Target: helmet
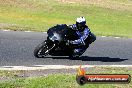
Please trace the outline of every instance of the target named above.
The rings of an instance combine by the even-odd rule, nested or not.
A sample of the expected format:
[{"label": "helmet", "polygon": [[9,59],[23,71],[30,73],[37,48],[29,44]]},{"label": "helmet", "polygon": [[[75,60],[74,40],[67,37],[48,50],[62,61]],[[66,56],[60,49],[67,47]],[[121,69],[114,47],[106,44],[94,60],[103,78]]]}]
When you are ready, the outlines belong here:
[{"label": "helmet", "polygon": [[76,23],[77,29],[81,31],[82,30],[84,29],[86,22],[85,18],[84,17],[80,17],[76,19]]}]

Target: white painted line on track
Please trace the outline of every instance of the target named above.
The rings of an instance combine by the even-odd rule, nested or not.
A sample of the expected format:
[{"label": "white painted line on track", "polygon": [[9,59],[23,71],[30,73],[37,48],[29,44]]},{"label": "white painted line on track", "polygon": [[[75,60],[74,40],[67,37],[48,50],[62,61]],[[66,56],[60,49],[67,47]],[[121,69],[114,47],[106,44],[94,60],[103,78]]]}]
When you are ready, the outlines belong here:
[{"label": "white painted line on track", "polygon": [[[6,32],[10,31],[14,31],[12,30],[1,30]],[[103,38],[107,37],[111,37],[113,36],[100,36]],[[117,39],[120,38],[122,37],[112,37]],[[26,32],[35,32],[33,31],[23,31]],[[48,33],[46,32],[41,32],[44,33]],[[132,38],[128,38],[131,39],[132,39]]]},{"label": "white painted line on track", "polygon": [[23,31],[26,32],[34,32],[32,31]]},{"label": "white painted line on track", "polygon": [[116,38],[121,38],[119,37],[113,37]]},{"label": "white painted line on track", "polygon": [[[80,66],[73,66],[59,65],[36,65],[32,66],[4,66],[0,67],[0,70],[40,70],[53,69],[57,69],[55,70],[60,69],[75,69],[79,67]],[[85,67],[90,67],[88,66],[82,66]]]},{"label": "white painted line on track", "polygon": [[11,30],[9,30],[2,30],[6,32],[9,31]]},{"label": "white painted line on track", "polygon": [[[66,66],[68,65],[34,65],[32,66],[2,66],[1,65],[0,70],[40,70],[53,69],[55,70],[60,69],[75,69],[79,68],[80,65]],[[86,68],[99,67],[132,67],[132,65],[82,65],[81,64],[82,68]]]},{"label": "white painted line on track", "polygon": [[48,32],[44,32],[42,33],[46,33]]},{"label": "white painted line on track", "polygon": [[105,36],[100,36],[103,37],[107,37]]}]

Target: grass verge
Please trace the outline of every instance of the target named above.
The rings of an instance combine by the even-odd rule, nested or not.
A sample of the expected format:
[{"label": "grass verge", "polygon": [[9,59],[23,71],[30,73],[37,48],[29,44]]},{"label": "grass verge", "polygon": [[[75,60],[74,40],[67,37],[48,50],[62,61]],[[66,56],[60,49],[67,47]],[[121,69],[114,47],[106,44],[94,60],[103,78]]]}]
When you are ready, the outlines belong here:
[{"label": "grass verge", "polygon": [[132,22],[132,1],[130,0],[82,0],[0,0],[0,29],[20,30],[22,31],[26,30],[37,31],[47,31],[48,28],[54,25],[63,23],[66,24],[71,24],[75,23],[75,19],[80,16],[82,16],[86,17],[87,21],[87,23],[92,32],[93,32],[97,35],[115,36],[124,37],[132,37],[131,32],[132,34],[132,26],[131,28]]},{"label": "grass verge", "polygon": [[[6,71],[0,71],[0,75],[1,73],[5,73],[5,74],[2,74],[7,76],[5,77],[12,77],[15,79],[10,80],[2,81],[0,81],[0,88],[107,88],[105,87],[110,88],[130,88],[132,87],[132,83],[126,84],[86,84],[83,86],[81,86],[77,84],[75,78],[76,80],[76,74],[69,74],[71,73],[63,74],[50,74],[46,76],[33,77],[19,78],[11,76],[7,75],[9,76],[6,75],[7,72],[10,72],[8,71],[6,72]],[[90,74],[96,74],[94,73],[99,74],[130,74],[132,77],[132,70],[131,72],[132,67],[115,67],[117,68],[111,67],[95,67],[93,68],[87,69],[87,73]],[[19,72],[17,72],[14,74],[13,70],[12,72],[11,70],[10,73],[16,75]],[[21,73],[20,70],[19,73]]]}]

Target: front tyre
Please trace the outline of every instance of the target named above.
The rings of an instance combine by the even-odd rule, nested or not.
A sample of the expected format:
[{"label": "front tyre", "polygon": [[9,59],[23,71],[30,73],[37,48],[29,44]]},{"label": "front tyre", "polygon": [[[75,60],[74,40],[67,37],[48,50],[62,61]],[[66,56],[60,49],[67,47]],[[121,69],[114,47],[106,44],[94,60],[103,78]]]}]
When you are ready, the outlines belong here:
[{"label": "front tyre", "polygon": [[48,51],[47,40],[46,40],[40,44],[35,48],[34,52],[34,56],[38,58],[41,58],[47,55],[48,54],[47,49]]}]

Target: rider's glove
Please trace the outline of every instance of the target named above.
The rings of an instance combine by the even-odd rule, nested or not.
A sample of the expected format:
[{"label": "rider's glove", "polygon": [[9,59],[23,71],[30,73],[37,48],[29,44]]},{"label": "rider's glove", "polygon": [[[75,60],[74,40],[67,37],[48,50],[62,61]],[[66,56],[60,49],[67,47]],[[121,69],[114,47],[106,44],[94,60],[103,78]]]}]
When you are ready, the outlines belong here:
[{"label": "rider's glove", "polygon": [[68,40],[67,39],[66,45],[68,45],[72,44],[72,41]]},{"label": "rider's glove", "polygon": [[72,25],[68,25],[69,30],[70,29],[73,29]]}]

